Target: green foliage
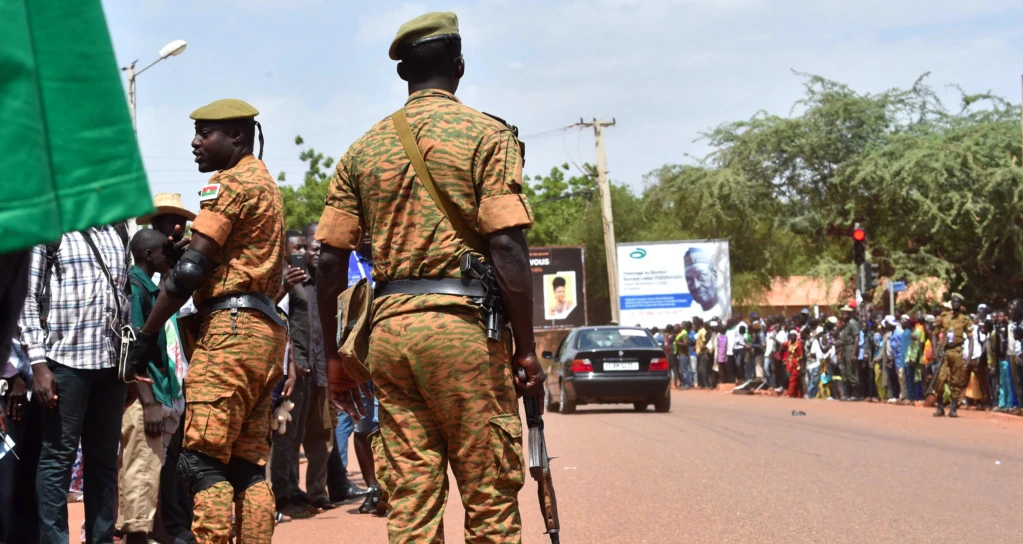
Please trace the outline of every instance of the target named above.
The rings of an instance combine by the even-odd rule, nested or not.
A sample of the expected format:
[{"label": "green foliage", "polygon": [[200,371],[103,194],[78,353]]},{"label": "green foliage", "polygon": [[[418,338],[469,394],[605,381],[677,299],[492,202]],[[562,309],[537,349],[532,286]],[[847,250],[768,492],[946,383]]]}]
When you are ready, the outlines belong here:
[{"label": "green foliage", "polygon": [[[713,151],[706,157],[687,165],[667,164],[647,174],[642,196],[613,183],[612,198],[617,242],[692,239],[729,239],[731,252],[733,303],[747,303],[776,276],[807,275],[829,280],[838,277],[853,280],[851,231],[857,221],[866,229],[871,260],[881,265],[881,275],[911,282],[932,278],[974,300],[999,301],[1019,293],[1023,281],[1023,179],[1020,156],[1020,108],[989,94],[961,94],[961,106],[953,112],[944,106],[922,75],[910,88],[862,94],[842,84],[816,76],[800,74],[805,80],[805,94],[786,117],[760,112],[748,120],[721,124],[703,135]],[[608,320],[607,277],[598,195],[594,176],[569,177],[567,164],[531,181],[526,189],[534,208],[536,225],[528,237],[532,245],[585,245],[587,264],[587,295],[592,323]]]},{"label": "green foliage", "polygon": [[[291,229],[301,230],[305,225],[318,221],[322,213],[330,179],[333,174],[334,159],[319,152],[312,148],[306,148],[301,135],[295,137],[295,144],[300,147],[299,159],[306,163],[306,170],[302,185],[296,187],[288,185],[281,185],[280,189],[283,197],[287,227]],[[278,182],[285,182],[285,173],[281,172],[278,177]]]},{"label": "green foliage", "polygon": [[747,121],[723,124],[705,135],[715,150],[707,160],[716,170],[739,172],[749,185],[766,191],[775,208],[776,226],[817,253],[801,254],[805,268],[787,272],[851,277],[849,232],[857,221],[867,230],[872,259],[882,265],[882,274],[909,282],[932,276],[974,298],[1003,299],[1023,284],[1017,272],[1023,264],[1023,213],[1021,192],[1019,108],[988,94],[962,95],[960,111],[950,112],[924,82],[926,73],[908,90],[894,89],[878,94],[858,94],[846,86],[815,76],[806,76],[806,96],[794,106],[800,113],[787,119],[761,113]]}]

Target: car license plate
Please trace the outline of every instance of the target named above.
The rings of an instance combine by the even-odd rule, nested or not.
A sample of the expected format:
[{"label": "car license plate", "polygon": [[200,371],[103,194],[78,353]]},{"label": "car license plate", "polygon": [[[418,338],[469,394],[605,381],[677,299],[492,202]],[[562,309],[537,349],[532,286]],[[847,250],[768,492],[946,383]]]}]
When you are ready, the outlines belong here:
[{"label": "car license plate", "polygon": [[639,361],[633,362],[605,362],[603,365],[603,371],[635,371],[639,370]]}]

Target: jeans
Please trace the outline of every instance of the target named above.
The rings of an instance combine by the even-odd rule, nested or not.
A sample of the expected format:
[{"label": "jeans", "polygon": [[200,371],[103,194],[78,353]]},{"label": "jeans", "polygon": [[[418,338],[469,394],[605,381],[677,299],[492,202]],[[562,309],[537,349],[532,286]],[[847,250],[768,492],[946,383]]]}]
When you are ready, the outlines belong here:
[{"label": "jeans", "polygon": [[820,379],[819,366],[817,367],[807,368],[807,381],[806,398],[816,398],[819,391]]},{"label": "jeans", "polygon": [[690,363],[690,357],[687,355],[678,355],[678,366],[681,376],[682,385],[690,388],[693,384],[693,379]]},{"label": "jeans", "polygon": [[117,511],[118,448],[121,437],[121,423],[127,387],[118,380],[116,367],[92,371],[75,369],[51,361],[47,364],[55,377],[59,399],[54,409],[45,411],[42,418],[42,445],[36,480],[40,520],[41,542],[45,544],[65,544],[69,542],[67,496],[78,445],[81,439],[84,465],[89,468],[84,471],[85,503],[85,529],[87,542],[112,543]]},{"label": "jeans", "polygon": [[1009,360],[1003,360],[999,362],[999,378],[998,407],[1003,409],[1018,408],[1020,404],[1016,394],[1015,384],[1012,378],[1012,372]]},{"label": "jeans", "polygon": [[355,429],[355,424],[349,415],[341,410],[338,415],[338,424],[335,430],[335,435],[343,467],[347,468],[348,460],[348,447],[349,439]]}]

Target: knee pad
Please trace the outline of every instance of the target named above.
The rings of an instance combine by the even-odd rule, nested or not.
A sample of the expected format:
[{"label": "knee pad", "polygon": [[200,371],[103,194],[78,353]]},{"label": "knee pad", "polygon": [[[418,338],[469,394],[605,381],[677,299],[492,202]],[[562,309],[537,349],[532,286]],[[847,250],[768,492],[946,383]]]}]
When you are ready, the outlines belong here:
[{"label": "knee pad", "polygon": [[226,472],[227,480],[231,484],[237,495],[260,482],[265,481],[265,474],[266,470],[265,466],[261,466],[233,456],[228,463]]},{"label": "knee pad", "polygon": [[194,496],[220,482],[229,481],[227,477],[227,465],[205,454],[189,450],[183,450],[179,457],[177,467],[181,482],[189,491],[190,495]]}]

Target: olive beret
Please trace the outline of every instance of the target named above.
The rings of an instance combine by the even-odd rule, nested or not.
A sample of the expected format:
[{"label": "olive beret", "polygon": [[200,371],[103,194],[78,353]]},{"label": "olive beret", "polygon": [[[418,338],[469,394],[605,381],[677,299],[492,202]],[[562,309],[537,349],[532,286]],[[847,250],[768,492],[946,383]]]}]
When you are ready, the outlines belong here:
[{"label": "olive beret", "polygon": [[400,47],[411,45],[429,39],[445,36],[459,37],[457,14],[450,12],[432,12],[417,17],[403,24],[399,29],[389,49],[389,57],[393,60],[400,60],[398,52]]},{"label": "olive beret", "polygon": [[197,109],[190,114],[190,118],[194,120],[213,121],[254,118],[260,112],[255,108],[242,100],[234,99],[220,99]]}]

